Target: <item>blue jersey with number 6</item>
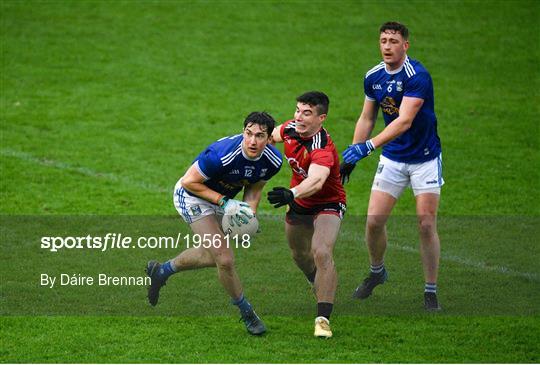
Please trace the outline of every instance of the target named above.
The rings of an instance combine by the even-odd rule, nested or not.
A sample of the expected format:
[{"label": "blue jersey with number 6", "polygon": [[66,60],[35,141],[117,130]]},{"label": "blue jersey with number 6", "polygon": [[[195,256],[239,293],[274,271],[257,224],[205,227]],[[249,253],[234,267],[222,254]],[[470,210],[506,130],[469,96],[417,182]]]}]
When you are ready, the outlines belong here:
[{"label": "blue jersey with number 6", "polygon": [[399,116],[399,109],[404,96],[424,99],[423,104],[413,121],[411,127],[405,132],[384,146],[381,154],[394,161],[408,163],[419,163],[431,160],[439,156],[441,149],[440,139],[437,133],[437,121],[434,109],[433,83],[430,75],[420,62],[407,58],[401,68],[394,71],[387,71],[383,61],[367,72],[364,81],[364,88],[366,99],[376,101],[383,114],[385,125],[389,124]]}]

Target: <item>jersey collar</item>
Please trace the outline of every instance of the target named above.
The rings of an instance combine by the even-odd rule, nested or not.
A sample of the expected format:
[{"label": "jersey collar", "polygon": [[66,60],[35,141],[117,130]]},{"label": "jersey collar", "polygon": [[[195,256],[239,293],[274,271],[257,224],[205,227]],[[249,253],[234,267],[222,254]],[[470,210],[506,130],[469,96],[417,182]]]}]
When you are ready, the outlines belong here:
[{"label": "jersey collar", "polygon": [[393,75],[398,73],[401,72],[403,68],[405,63],[409,60],[409,57],[407,55],[403,63],[398,69],[390,71],[387,69],[387,65],[385,63],[385,72],[388,74]]}]

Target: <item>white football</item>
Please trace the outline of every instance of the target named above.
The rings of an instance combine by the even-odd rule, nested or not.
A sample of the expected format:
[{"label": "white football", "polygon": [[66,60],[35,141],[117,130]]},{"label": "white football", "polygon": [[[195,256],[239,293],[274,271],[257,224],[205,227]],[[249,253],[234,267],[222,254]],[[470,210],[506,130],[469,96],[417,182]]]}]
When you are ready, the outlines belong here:
[{"label": "white football", "polygon": [[238,219],[234,219],[234,215],[228,214],[223,216],[222,227],[224,234],[233,237],[237,234],[240,239],[244,234],[253,235],[257,232],[259,224],[257,219],[250,207],[243,207],[238,210],[238,214],[243,218],[248,220],[247,223],[240,223]]}]

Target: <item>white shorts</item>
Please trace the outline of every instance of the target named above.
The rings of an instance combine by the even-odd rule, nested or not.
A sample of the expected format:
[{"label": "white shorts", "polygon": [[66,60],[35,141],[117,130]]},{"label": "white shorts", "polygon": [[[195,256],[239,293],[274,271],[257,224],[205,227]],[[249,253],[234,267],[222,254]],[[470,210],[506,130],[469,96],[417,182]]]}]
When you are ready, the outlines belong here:
[{"label": "white shorts", "polygon": [[176,209],[186,223],[190,224],[208,215],[215,215],[219,222],[221,221],[223,213],[217,205],[189,194],[181,185],[181,180],[179,180],[175,187],[173,197],[174,204]]},{"label": "white shorts", "polygon": [[442,175],[442,153],[436,158],[422,163],[414,164],[410,164],[393,161],[381,155],[371,190],[383,191],[398,199],[406,187],[411,186],[415,196],[425,193],[431,193],[440,194],[441,188],[444,183]]}]

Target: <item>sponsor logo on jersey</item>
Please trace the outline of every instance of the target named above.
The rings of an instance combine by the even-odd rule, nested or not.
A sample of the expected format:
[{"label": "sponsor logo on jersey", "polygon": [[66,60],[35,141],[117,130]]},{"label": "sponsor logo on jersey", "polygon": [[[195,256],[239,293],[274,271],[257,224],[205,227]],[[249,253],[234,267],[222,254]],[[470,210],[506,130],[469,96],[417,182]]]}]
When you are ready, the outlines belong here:
[{"label": "sponsor logo on jersey", "polygon": [[398,115],[399,113],[399,109],[396,105],[396,104],[395,100],[391,97],[388,96],[384,98],[384,99],[381,103],[381,108],[384,113],[388,115]]},{"label": "sponsor logo on jersey", "polygon": [[372,84],[372,89],[375,90],[382,90],[382,86],[379,84]]},{"label": "sponsor logo on jersey", "polygon": [[239,175],[240,173],[241,172],[237,169],[232,169],[234,170],[231,170],[230,174],[233,175]]},{"label": "sponsor logo on jersey", "polygon": [[307,178],[307,172],[302,168],[300,166],[298,162],[295,158],[291,157],[288,157],[287,160],[293,171],[295,172],[304,178]]}]

